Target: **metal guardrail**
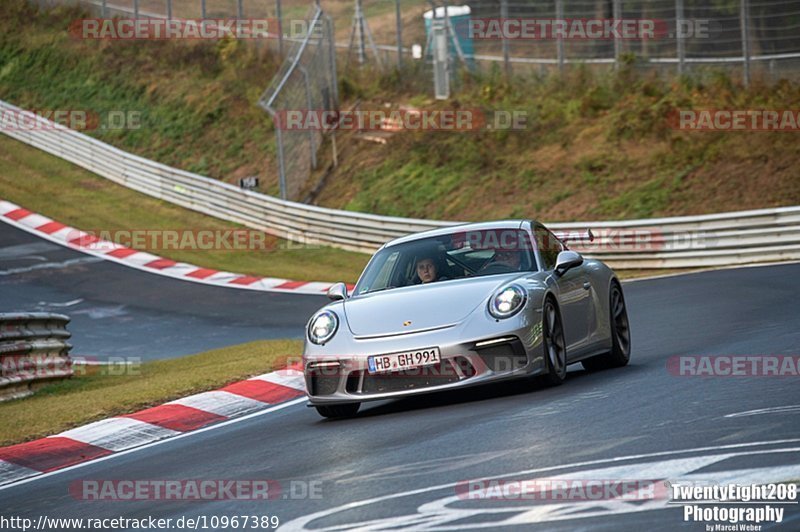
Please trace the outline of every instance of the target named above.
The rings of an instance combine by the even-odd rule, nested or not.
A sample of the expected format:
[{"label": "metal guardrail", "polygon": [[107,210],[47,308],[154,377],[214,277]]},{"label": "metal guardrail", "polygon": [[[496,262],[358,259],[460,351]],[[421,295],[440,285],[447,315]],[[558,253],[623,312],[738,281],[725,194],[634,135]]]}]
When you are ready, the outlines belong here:
[{"label": "metal guardrail", "polygon": [[70,319],[66,315],[47,313],[0,313],[0,401],[24,397],[32,394],[35,389],[45,383],[73,376],[73,371],[69,351],[72,346],[67,340],[71,335],[65,328]]},{"label": "metal guardrail", "polygon": [[[390,239],[407,234],[457,224],[453,222],[383,216],[338,210],[286,201],[236,187],[207,177],[174,168],[134,155],[30,113],[29,126],[22,129],[0,128],[0,132],[66,160],[117,183],[146,194],[190,209],[300,243],[327,245],[352,251],[371,252]],[[547,224],[554,231],[591,228],[597,237],[593,244],[572,247],[590,256],[600,258],[616,268],[685,268],[800,259],[800,206],[696,216],[622,221]],[[0,113],[25,113],[21,108],[0,101]]]}]

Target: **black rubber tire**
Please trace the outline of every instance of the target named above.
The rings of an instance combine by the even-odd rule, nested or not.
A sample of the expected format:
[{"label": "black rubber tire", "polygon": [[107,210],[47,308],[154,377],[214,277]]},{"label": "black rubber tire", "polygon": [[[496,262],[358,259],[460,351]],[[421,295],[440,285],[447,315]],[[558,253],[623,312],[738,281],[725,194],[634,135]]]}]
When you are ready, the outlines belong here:
[{"label": "black rubber tire", "polygon": [[360,403],[347,403],[349,404],[329,405],[319,405],[315,407],[321,416],[327,418],[348,418],[354,416],[358,411],[360,407]]},{"label": "black rubber tire", "polygon": [[629,322],[623,293],[620,284],[613,282],[609,294],[609,307],[612,347],[608,353],[581,361],[583,367],[588,371],[598,371],[606,369],[621,367],[627,365],[630,359],[631,344]]},{"label": "black rubber tire", "polygon": [[548,371],[541,379],[547,386],[556,386],[562,384],[566,377],[567,368],[566,359],[566,345],[563,328],[563,323],[558,307],[553,299],[548,296],[543,306],[542,318],[543,342],[545,361]]}]

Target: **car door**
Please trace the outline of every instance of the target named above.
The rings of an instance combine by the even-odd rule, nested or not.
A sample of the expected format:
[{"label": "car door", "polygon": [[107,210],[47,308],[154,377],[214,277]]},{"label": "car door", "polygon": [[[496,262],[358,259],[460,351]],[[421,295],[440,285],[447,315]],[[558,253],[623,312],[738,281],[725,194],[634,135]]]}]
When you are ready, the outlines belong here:
[{"label": "car door", "polygon": [[592,289],[588,273],[583,265],[571,269],[561,276],[555,275],[555,266],[558,254],[566,248],[549,230],[538,224],[534,229],[537,245],[546,270],[551,273],[557,287],[558,301],[563,321],[565,340],[567,344],[568,357],[571,359],[581,355],[583,350],[587,348],[591,317],[593,313],[591,294]]}]

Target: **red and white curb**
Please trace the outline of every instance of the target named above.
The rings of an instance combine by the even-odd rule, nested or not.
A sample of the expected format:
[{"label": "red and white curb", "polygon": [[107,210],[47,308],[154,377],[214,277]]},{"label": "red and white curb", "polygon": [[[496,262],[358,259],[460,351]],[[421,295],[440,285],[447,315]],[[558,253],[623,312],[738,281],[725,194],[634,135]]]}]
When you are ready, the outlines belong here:
[{"label": "red and white curb", "polygon": [[95,236],[71,227],[4,200],[0,200],[0,220],[43,238],[85,253],[141,270],[183,280],[218,286],[273,292],[323,295],[333,283],[296,281],[278,278],[252,276],[215,270],[175,261],[100,239]]},{"label": "red and white curb", "polygon": [[61,469],[197,430],[210,425],[270,408],[304,395],[305,387],[301,364],[297,363],[283,369],[234,383],[217,390],[193,395],[134,413],[110,418],[66,431],[56,435],[20,444],[0,448],[0,486]]}]

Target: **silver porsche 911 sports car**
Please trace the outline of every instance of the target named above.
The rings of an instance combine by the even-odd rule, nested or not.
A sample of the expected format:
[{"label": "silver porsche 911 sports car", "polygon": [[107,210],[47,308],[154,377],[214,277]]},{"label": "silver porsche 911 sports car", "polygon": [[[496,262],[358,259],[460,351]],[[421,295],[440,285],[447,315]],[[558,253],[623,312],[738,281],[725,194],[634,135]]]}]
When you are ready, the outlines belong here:
[{"label": "silver porsche 911 sports car", "polygon": [[567,365],[580,361],[588,371],[621,366],[629,362],[631,338],[622,287],[614,272],[601,261],[587,259],[567,248],[568,237],[558,237],[537,221],[514,220],[462,225],[410,235],[389,242],[373,255],[350,296],[343,282],[335,285],[327,293],[332,302],[314,314],[308,322],[303,359],[308,399],[323,417],[347,417],[355,414],[363,401],[395,398],[521,377],[537,377],[554,386],[565,380]]}]

